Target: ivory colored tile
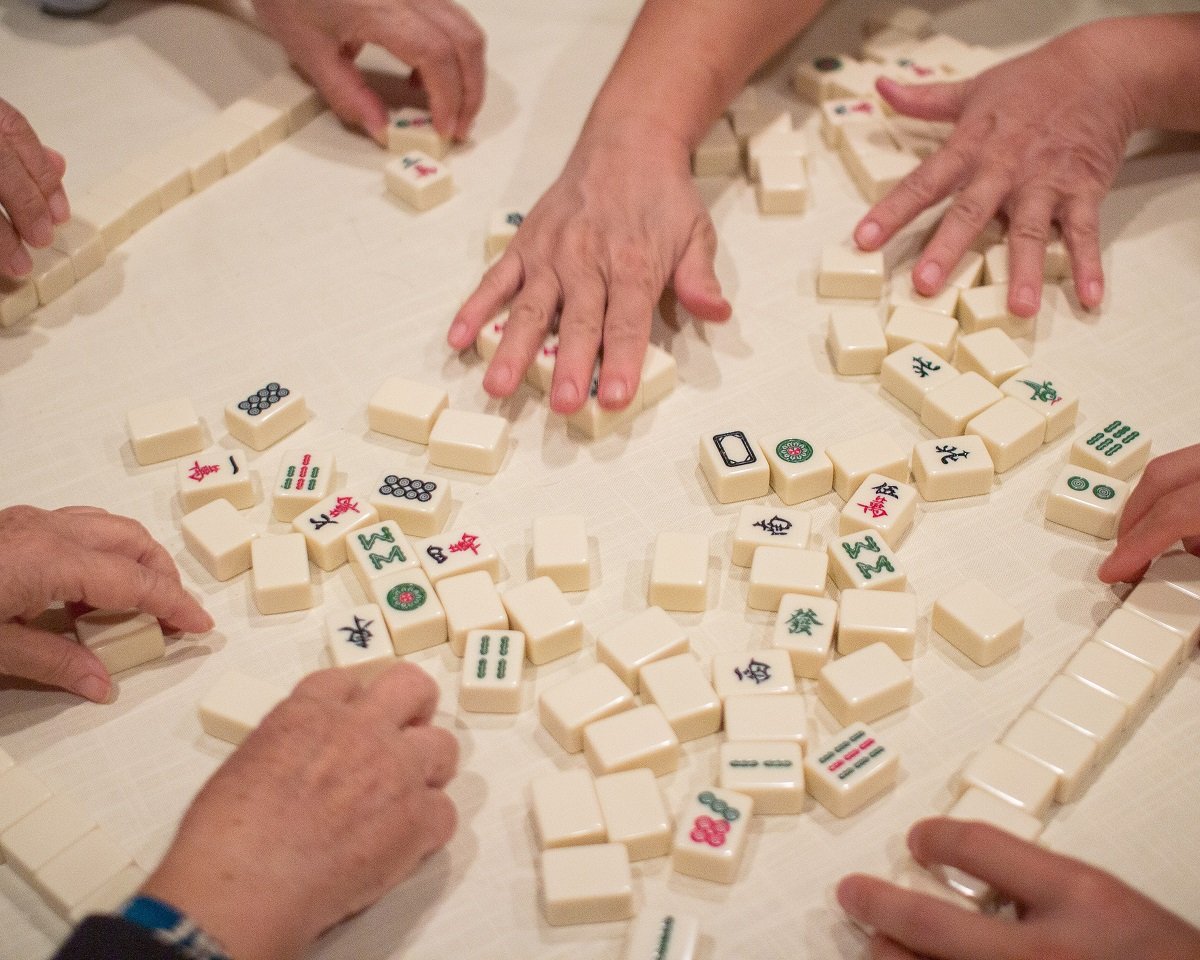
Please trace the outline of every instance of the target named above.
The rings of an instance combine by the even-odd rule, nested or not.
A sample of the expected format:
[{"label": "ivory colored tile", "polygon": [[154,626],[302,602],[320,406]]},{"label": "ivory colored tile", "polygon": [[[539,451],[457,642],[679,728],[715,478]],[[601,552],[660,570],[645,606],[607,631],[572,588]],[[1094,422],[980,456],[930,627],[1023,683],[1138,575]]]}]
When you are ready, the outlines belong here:
[{"label": "ivory colored tile", "polygon": [[198,193],[213,185],[227,174],[227,167],[225,151],[212,135],[211,129],[202,125],[189,129],[162,146],[161,152],[172,160],[188,179],[188,185],[192,193]]},{"label": "ivory colored tile", "polygon": [[418,546],[418,555],[424,572],[434,583],[445,577],[482,569],[487,571],[495,581],[500,579],[500,562],[498,550],[490,536],[474,526],[459,525],[440,535],[430,538]]},{"label": "ivory colored tile", "polygon": [[699,940],[699,925],[695,918],[683,916],[676,913],[644,912],[632,923],[622,960],[694,960]]},{"label": "ivory colored tile", "polygon": [[443,479],[385,472],[377,475],[378,479],[368,503],[377,511],[381,519],[395,521],[403,532],[414,537],[430,538],[441,532],[449,516],[451,506],[450,483]]},{"label": "ivory colored tile", "polygon": [[911,526],[916,514],[917,488],[879,474],[870,474],[849,498],[839,517],[838,533],[842,535],[863,531],[876,533],[894,548],[898,547]]},{"label": "ivory colored tile", "polygon": [[932,611],[932,628],[980,666],[988,666],[1007,653],[1017,648],[1024,629],[1024,617],[1016,608],[978,580],[970,579],[960,582],[938,597]]},{"label": "ivory colored tile", "polygon": [[493,631],[475,630],[466,635],[459,701],[461,708],[469,712],[516,713],[520,711],[522,700],[522,683],[525,654],[525,639],[520,632],[508,630]]},{"label": "ivory colored tile", "polygon": [[364,500],[355,494],[344,492],[335,492],[299,515],[292,522],[293,529],[304,536],[310,560],[324,571],[333,571],[347,562],[347,539],[352,533],[375,525],[379,518],[374,509]]},{"label": "ivory colored tile", "polygon": [[633,709],[637,704],[629,687],[606,664],[600,663],[586,668],[541,692],[538,701],[539,721],[567,753],[577,753],[583,751],[583,730],[591,723],[624,711]]},{"label": "ivory colored tile", "polygon": [[1076,423],[1079,402],[1078,395],[1069,388],[1065,388],[1057,377],[1051,380],[1046,371],[1036,366],[1029,366],[1001,384],[1000,389],[1007,396],[1013,397],[1041,415],[1046,420],[1046,435],[1045,442],[1049,443],[1071,430]]},{"label": "ivory colored tile", "polygon": [[273,614],[309,609],[315,601],[308,555],[303,534],[273,535],[254,538],[250,544],[254,599],[260,613]]},{"label": "ivory colored tile", "polygon": [[924,345],[948,362],[954,354],[955,343],[958,335],[958,324],[954,317],[908,305],[899,305],[893,309],[885,327],[888,354],[914,344]]},{"label": "ivory colored tile", "polygon": [[373,580],[368,595],[380,608],[397,657],[431,647],[447,641],[448,633],[445,611],[432,583],[422,572],[413,567],[394,572],[390,577]]},{"label": "ivory colored tile", "polygon": [[960,437],[922,441],[913,447],[912,468],[915,483],[922,497],[928,502],[990,494],[995,474],[995,468],[984,439],[971,433]]},{"label": "ivory colored tile", "polygon": [[440,414],[448,408],[448,394],[443,388],[400,377],[391,377],[384,381],[372,396],[368,406],[368,423],[371,430],[390,436],[422,444],[428,444],[431,431]]},{"label": "ivory colored tile", "polygon": [[1052,679],[1033,702],[1034,709],[1056,718],[1095,739],[1099,744],[1101,758],[1109,754],[1129,717],[1128,707],[1115,698],[1075,677],[1061,674]]},{"label": "ivory colored tile", "polygon": [[95,827],[41,865],[32,879],[32,885],[57,915],[66,920],[72,908],[91,895],[126,868],[132,865],[132,856],[123,850],[101,829]]},{"label": "ivory colored tile", "polygon": [[876,431],[828,446],[826,452],[833,466],[833,488],[843,500],[847,500],[869,475],[877,473],[905,483],[909,479],[908,460],[905,452],[890,435],[881,431]]},{"label": "ivory colored tile", "polygon": [[109,199],[124,215],[124,221],[118,228],[123,235],[117,242],[122,242],[157,218],[162,211],[160,199],[156,187],[130,174],[122,169],[110,175],[93,187],[91,192]]},{"label": "ivory colored tile", "polygon": [[911,699],[913,684],[911,672],[901,659],[886,643],[878,642],[841,657],[825,665],[818,675],[818,695],[837,721],[844,724],[871,722],[908,705]]},{"label": "ivory colored tile", "polygon": [[167,146],[154,149],[140,154],[123,169],[126,174],[152,187],[156,191],[161,211],[165,212],[184,200],[192,193],[190,166],[181,159],[176,152]]},{"label": "ivory colored tile", "polygon": [[598,439],[603,437],[631,421],[640,411],[642,393],[640,385],[631,402],[624,410],[608,410],[601,406],[598,399],[600,367],[597,362],[588,387],[587,399],[579,410],[567,416],[566,421],[570,428],[590,439]]},{"label": "ivory colored tile", "polygon": [[128,410],[127,423],[133,453],[139,464],[147,465],[199,452],[204,447],[204,430],[191,401],[185,398],[175,398],[141,406]]},{"label": "ivory colored tile", "polygon": [[509,628],[508,613],[490,575],[485,570],[477,570],[455,576],[439,579],[435,588],[445,611],[448,638],[452,652],[457,656],[463,656],[467,637],[471,632],[481,630],[503,631]]},{"label": "ivory colored tile", "polygon": [[27,247],[33,265],[29,278],[37,291],[39,304],[45,306],[67,293],[75,283],[75,277],[70,257],[50,247],[44,248]]},{"label": "ivory colored tile", "polygon": [[747,150],[747,172],[750,179],[756,181],[761,180],[760,167],[760,160],[766,156],[777,156],[789,158],[798,162],[802,173],[807,147],[806,137],[804,131],[795,129],[787,130],[768,129],[749,139]]},{"label": "ivory colored tile", "polygon": [[829,556],[829,576],[840,589],[869,589],[903,591],[907,584],[906,572],[885,540],[875,534],[853,533],[828,542],[827,549]]},{"label": "ivory colored tile", "polygon": [[326,614],[326,646],[332,665],[351,670],[366,683],[397,661],[381,610],[376,603],[337,610]]},{"label": "ivory colored tile", "polygon": [[526,370],[525,381],[545,395],[551,390],[559,345],[558,334],[550,333],[546,337],[534,357],[533,361]]},{"label": "ivory colored tile", "polygon": [[677,531],[664,531],[657,534],[648,595],[649,603],[666,609],[687,612],[702,612],[707,606],[709,548],[707,535]]},{"label": "ivory colored tile", "polygon": [[723,504],[765,496],[769,489],[770,469],[755,441],[742,430],[719,430],[713,433],[706,433],[699,439],[698,452],[700,466],[716,499]]},{"label": "ivory colored tile", "polygon": [[845,376],[873,374],[878,374],[887,351],[887,342],[876,308],[844,307],[833,307],[829,313],[826,343],[837,373]]},{"label": "ivory colored tile", "polygon": [[756,504],[747,504],[740,511],[733,539],[732,561],[735,566],[750,567],[756,550],[761,546],[801,549],[807,549],[811,528],[811,515],[801,510],[782,509]]},{"label": "ivory colored tile", "polygon": [[733,176],[739,173],[741,167],[739,143],[729,122],[725,117],[720,117],[697,146],[692,157],[692,166],[693,174],[698,177],[725,176]]},{"label": "ivory colored tile", "polygon": [[235,745],[240,744],[251,731],[287,696],[289,691],[276,685],[232,671],[223,675],[207,691],[198,704],[199,719],[205,732],[216,738]]},{"label": "ivory colored tile", "polygon": [[63,917],[68,923],[77,924],[87,917],[93,914],[113,913],[144,884],[148,874],[140,867],[131,863],[77,903],[70,907]]},{"label": "ivory colored tile", "polygon": [[752,178],[756,180],[755,190],[758,208],[761,214],[802,214],[809,205],[810,189],[803,156],[766,153],[758,155],[752,166]]},{"label": "ivory colored tile", "polygon": [[85,221],[93,225],[100,233],[106,253],[115,249],[131,237],[133,230],[128,208],[118,198],[99,190],[93,190],[81,195],[71,197],[72,219]]},{"label": "ivory colored tile", "polygon": [[1126,481],[1144,467],[1150,457],[1151,439],[1140,429],[1120,420],[1096,420],[1086,425],[1076,437],[1069,454],[1069,463],[1122,480]]},{"label": "ivory colored tile", "polygon": [[782,597],[788,594],[806,594],[816,597],[824,593],[828,574],[829,558],[824,551],[775,546],[761,546],[754,552],[749,579],[748,606],[753,609],[777,611]]},{"label": "ivory colored tile", "polygon": [[7,328],[25,319],[40,306],[35,285],[30,280],[16,281],[0,277],[0,328]]},{"label": "ivory colored tile", "polygon": [[[877,102],[856,95],[844,96],[824,100],[821,106],[820,132],[825,143],[831,150],[836,150],[840,145],[845,128],[865,124],[877,126],[883,121],[883,113]],[[850,64],[847,70],[838,77],[838,92],[845,94],[849,86],[857,84],[857,79],[851,79],[851,74],[860,74],[861,70]],[[880,273],[882,276],[882,261],[880,261]],[[821,295],[844,295],[840,294],[827,294]]]},{"label": "ivory colored tile", "polygon": [[510,427],[507,419],[495,415],[468,411],[446,410],[438,418],[430,434],[429,443],[429,462],[434,465],[477,473],[494,474],[500,469],[509,446]]},{"label": "ivory colored tile", "polygon": [[349,564],[360,584],[369,592],[371,580],[391,576],[395,571],[420,565],[416,553],[396,521],[386,520],[353,531],[345,535],[345,548]]},{"label": "ivory colored tile", "polygon": [[524,220],[525,215],[523,211],[510,208],[499,208],[492,211],[489,221],[488,232],[485,241],[485,257],[490,261],[505,252],[510,242],[516,235],[518,229]]},{"label": "ivory colored tile", "polygon": [[1094,640],[1116,649],[1152,670],[1156,676],[1156,686],[1161,689],[1172,676],[1182,660],[1188,645],[1184,636],[1167,626],[1140,613],[1132,607],[1123,607],[1114,610],[1093,636]]},{"label": "ivory colored tile", "polygon": [[453,179],[449,168],[423,152],[416,150],[410,151],[389,161],[384,167],[385,181],[388,191],[394,196],[418,211],[425,211],[450,199],[454,191]]},{"label": "ivory colored tile", "polygon": [[[920,165],[920,158],[906,150],[891,149],[885,150],[853,152],[845,157],[846,168],[865,200],[870,203],[878,203]],[[849,127],[843,129],[843,143],[847,141]]]},{"label": "ivory colored tile", "polygon": [[52,795],[0,834],[0,847],[7,863],[25,881],[33,886],[35,873],[49,861],[97,827],[95,820],[76,801],[61,795]]},{"label": "ivory colored tile", "polygon": [[286,451],[282,456],[273,492],[273,515],[276,520],[289,522],[331,494],[335,473],[335,460],[333,454],[305,448]]},{"label": "ivory colored tile", "polygon": [[532,815],[542,849],[603,843],[607,840],[605,824],[592,776],[582,768],[545,774],[534,779],[530,785]]},{"label": "ivory colored tile", "polygon": [[618,772],[639,767],[646,767],[658,776],[674,771],[679,766],[680,750],[678,738],[661,709],[654,705],[643,705],[608,716],[588,724],[583,731],[584,752],[590,767],[596,776]]},{"label": "ivory colored tile", "polygon": [[761,448],[769,466],[771,488],[785,505],[790,505],[824,495],[832,490],[833,466],[822,447],[792,432],[767,436],[761,440]]},{"label": "ivory colored tile", "polygon": [[51,247],[70,258],[74,280],[78,282],[97,270],[104,264],[108,251],[103,235],[96,226],[76,213],[65,223],[56,225]]},{"label": "ivory colored tile", "polygon": [[477,351],[482,359],[490,361],[499,347],[508,316],[508,311],[504,311],[484,325],[477,335],[475,345]]},{"label": "ivory colored tile", "polygon": [[[947,817],[963,820],[980,821],[991,824],[1008,833],[1031,842],[1036,840],[1043,830],[1043,824],[1039,819],[987,791],[972,787],[967,789],[946,813]],[[945,882],[958,892],[977,901],[990,901],[994,894],[992,887],[987,883],[956,868],[943,867],[942,872]]]},{"label": "ivory colored tile", "polygon": [[304,398],[301,394],[272,381],[245,398],[229,405],[225,410],[225,422],[230,434],[242,443],[257,451],[264,450],[303,425],[307,421],[308,412]]},{"label": "ivory colored tile", "polygon": [[836,85],[838,75],[846,72],[858,64],[853,58],[830,55],[822,55],[798,64],[792,73],[791,82],[794,92],[802,99],[816,106],[821,105],[824,101],[837,98],[839,94],[835,91],[839,89]]},{"label": "ivory colored tile", "polygon": [[665,805],[654,775],[649,769],[640,768],[597,777],[594,784],[606,828],[609,841],[624,844],[632,861],[667,855],[671,848],[672,818]]},{"label": "ivory colored tile", "polygon": [[134,610],[113,611],[93,610],[75,618],[75,630],[80,642],[99,658],[109,672],[114,675],[161,658],[166,654],[162,629],[157,619],[152,615]]},{"label": "ivory colored tile", "polygon": [[911,660],[914,653],[916,634],[917,611],[916,596],[903,592],[862,590],[843,590],[840,597],[838,616],[838,652],[843,655],[849,654],[878,642],[886,644],[902,659]]},{"label": "ivory colored tile", "polygon": [[653,661],[640,670],[640,689],[643,703],[658,705],[681,742],[696,739],[718,731],[721,726],[721,701],[697,659],[690,653]]},{"label": "ivory colored tile", "polygon": [[582,649],[583,625],[577,613],[567,602],[558,586],[549,577],[540,577],[508,590],[500,596],[512,627],[525,634],[527,655],[532,663],[540,665]]},{"label": "ivory colored tile", "polygon": [[997,473],[1003,473],[1015,466],[1040,448],[1044,442],[1046,422],[1044,418],[1014,398],[1003,396],[1000,400],[970,420],[965,427],[967,433],[980,436],[985,442]]},{"label": "ivory colored tile", "polygon": [[1130,484],[1080,467],[1068,465],[1060,471],[1050,488],[1045,509],[1045,519],[1102,539],[1115,538],[1121,514],[1130,493]]},{"label": "ivory colored tile", "polygon": [[542,515],[534,518],[532,536],[532,564],[534,577],[549,577],[561,590],[569,592],[585,591],[591,586],[590,553],[586,523],[582,514],[565,514],[561,515]]},{"label": "ivory colored tile", "polygon": [[224,498],[239,509],[246,509],[256,504],[256,495],[244,451],[214,446],[192,458],[179,460],[177,467],[180,503],[186,514],[215,499]]},{"label": "ivory colored tile", "polygon": [[1055,718],[1030,708],[1022,713],[1001,739],[1002,744],[1042,764],[1056,774],[1055,800],[1060,803],[1070,803],[1080,792],[1086,775],[1095,761],[1098,753],[1098,743],[1087,735]]},{"label": "ivory colored tile", "polygon": [[982,277],[983,267],[983,255],[973,250],[968,250],[959,261],[955,268],[951,270],[945,281],[947,285],[963,290],[978,286]]},{"label": "ivory colored tile", "polygon": [[767,696],[737,695],[728,697],[724,702],[724,726],[726,739],[730,741],[783,741],[795,743],[804,751],[807,743],[805,698],[800,693]]},{"label": "ivory colored tile", "polygon": [[47,785],[38,777],[23,766],[12,766],[0,773],[0,835],[50,799],[53,794]]},{"label": "ivory colored tile", "polygon": [[436,159],[444,158],[449,149],[449,141],[437,133],[433,125],[432,115],[428,110],[412,107],[402,107],[390,116],[387,133],[388,149],[394,153],[405,154],[411,151],[417,151]]},{"label": "ivory colored tile", "polygon": [[899,769],[898,757],[892,748],[883,744],[869,727],[860,722],[848,726],[808,755],[805,762],[805,787],[808,793],[831,813],[840,818],[849,816],[894,785]]},{"label": "ivory colored tile", "polygon": [[713,686],[722,701],[729,697],[739,695],[772,695],[795,693],[796,686],[789,653],[783,650],[769,649],[749,652],[716,654],[713,658],[712,665]]},{"label": "ivory colored tile", "polygon": [[685,800],[673,841],[672,866],[676,872],[701,879],[728,884],[735,882],[745,847],[748,824],[754,811],[754,801],[749,795],[722,788],[707,788],[694,793]]},{"label": "ivory colored tile", "polygon": [[919,416],[927,393],[936,387],[960,375],[947,361],[923,344],[913,343],[902,347],[888,355],[883,361],[880,371],[880,384],[882,388]]},{"label": "ivory colored tile", "polygon": [[939,293],[932,296],[926,296],[915,290],[910,269],[892,274],[888,296],[889,314],[896,308],[903,306],[909,306],[951,317],[955,316],[959,293],[958,289],[953,287],[944,287]]},{"label": "ivory colored tile", "polygon": [[216,499],[186,514],[181,521],[181,529],[184,542],[188,549],[216,580],[225,581],[251,568],[252,562],[251,544],[259,534],[254,525],[226,499]]},{"label": "ivory colored tile", "polygon": [[983,905],[963,895],[950,887],[942,877],[936,876],[913,861],[910,861],[895,874],[883,878],[906,890],[936,898],[963,910],[978,913],[982,912]]},{"label": "ivory colored tile", "polygon": [[632,618],[602,632],[597,636],[596,651],[598,661],[607,666],[636,694],[639,689],[639,672],[642,667],[651,662],[685,652],[689,649],[689,642],[683,629],[672,617],[659,607],[651,606]]},{"label": "ivory colored tile", "polygon": [[542,853],[541,863],[543,907],[547,922],[555,926],[624,920],[634,916],[634,904],[632,879],[626,847],[618,842],[547,850]]},{"label": "ivory colored tile", "polygon": [[290,68],[285,68],[274,75],[254,90],[247,99],[281,110],[286,114],[288,135],[293,134],[319,115],[323,108],[319,93]]},{"label": "ivory colored tile", "polygon": [[1152,563],[1143,580],[1150,582],[1163,582],[1168,583],[1190,596],[1200,599],[1200,556],[1177,550],[1165,553]]},{"label": "ivory colored tile", "polygon": [[656,404],[672,392],[678,384],[678,373],[677,364],[672,354],[653,344],[648,344],[643,363],[639,386],[638,396],[635,402],[639,409],[646,409]]},{"label": "ivory colored tile", "polygon": [[830,657],[837,627],[838,602],[822,596],[811,596],[797,593],[784,595],[780,600],[772,640],[772,647],[787,651],[791,659],[794,676],[814,678]]},{"label": "ivory colored tile", "polygon": [[1029,367],[1029,357],[1005,332],[997,328],[990,328],[962,335],[958,340],[953,359],[955,365],[963,372],[975,371],[997,387]]},{"label": "ivory colored tile", "polygon": [[287,111],[271,104],[251,97],[243,97],[226,107],[222,112],[222,116],[229,122],[239,124],[257,132],[260,153],[265,152],[287,139],[289,121]]},{"label": "ivory colored tile", "polygon": [[980,789],[993,794],[1006,802],[1036,818],[1044,817],[1054,797],[1058,780],[1057,775],[1043,764],[1000,743],[993,743],[984,747],[972,756],[955,778],[955,793],[960,794],[968,788]]},{"label": "ivory colored tile", "polygon": [[1009,283],[1009,247],[1007,243],[997,243],[983,251],[984,261],[984,272],[983,285],[1004,284]]},{"label": "ivory colored tile", "polygon": [[1027,336],[1031,334],[1035,323],[1033,319],[1020,317],[1010,312],[1007,305],[1009,289],[1007,283],[997,283],[989,285],[960,290],[956,314],[963,333],[972,333],[991,328],[998,328],[1011,337]]},{"label": "ivory colored tile", "polygon": [[935,436],[944,438],[963,436],[969,422],[989,407],[1001,400],[1002,395],[996,387],[976,373],[966,373],[934,388],[926,395],[921,412],[921,421]]},{"label": "ivory colored tile", "polygon": [[752,797],[756,814],[797,814],[802,812],[805,794],[803,758],[800,746],[794,742],[735,741],[723,743],[719,749],[718,784],[723,789],[734,790]]},{"label": "ivory colored tile", "polygon": [[1200,601],[1167,583],[1143,580],[1124,600],[1124,608],[1134,611],[1174,631],[1184,638],[1186,645],[1190,648],[1200,636]]},{"label": "ivory colored tile", "polygon": [[[885,273],[883,255],[881,251],[867,252],[841,244],[828,244],[822,250],[818,279],[818,296],[870,300],[878,300],[882,296]],[[825,108],[827,115],[832,105],[826,104]]]}]

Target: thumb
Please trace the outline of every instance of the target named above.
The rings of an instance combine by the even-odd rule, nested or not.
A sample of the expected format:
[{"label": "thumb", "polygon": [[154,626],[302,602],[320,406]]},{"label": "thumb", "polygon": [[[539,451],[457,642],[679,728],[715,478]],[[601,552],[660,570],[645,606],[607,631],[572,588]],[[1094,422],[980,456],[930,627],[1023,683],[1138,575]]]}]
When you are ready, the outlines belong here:
[{"label": "thumb", "polygon": [[969,81],[907,85],[882,76],[876,83],[876,89],[889,105],[900,114],[919,119],[931,121],[955,122],[961,114]]},{"label": "thumb", "polygon": [[13,676],[64,689],[98,703],[107,703],[111,690],[111,679],[101,661],[83,645],[63,635],[40,630],[17,623],[0,624],[0,674]]},{"label": "thumb", "polygon": [[717,240],[715,230],[710,219],[706,216],[699,219],[693,229],[687,245],[673,275],[673,285],[677,299],[692,315],[702,320],[722,322],[728,319],[732,311],[731,305],[723,296],[714,268]]}]

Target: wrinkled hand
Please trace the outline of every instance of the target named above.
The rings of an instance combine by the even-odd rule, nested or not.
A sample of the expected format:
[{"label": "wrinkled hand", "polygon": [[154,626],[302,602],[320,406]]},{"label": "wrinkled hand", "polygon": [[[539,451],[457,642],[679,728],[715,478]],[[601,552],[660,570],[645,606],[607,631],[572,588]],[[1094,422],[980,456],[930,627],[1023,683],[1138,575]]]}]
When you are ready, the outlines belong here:
[{"label": "wrinkled hand", "polygon": [[111,682],[107,671],[91,651],[68,638],[25,625],[22,621],[34,618],[56,602],[81,603],[94,608],[111,610],[138,609],[158,617],[168,628],[200,633],[212,628],[212,620],[182,586],[175,564],[162,546],[137,522],[93,507],[69,507],[47,512],[27,505],[0,510],[0,673],[63,688],[97,702],[107,701]]},{"label": "wrinkled hand", "polygon": [[42,144],[24,116],[6,101],[0,98],[0,277],[19,278],[29,273],[33,265],[24,244],[44,249],[52,242],[54,226],[69,219],[70,209],[62,183],[66,164],[62,155]]},{"label": "wrinkled hand", "polygon": [[480,328],[511,301],[502,340],[483,382],[486,390],[495,397],[511,396],[557,318],[560,339],[550,399],[554,411],[571,414],[586,401],[597,357],[603,351],[598,399],[604,408],[623,409],[636,396],[654,308],[664,288],[671,282],[680,303],[699,319],[722,322],[731,314],[712,267],[717,243],[713,224],[691,179],[688,150],[680,144],[652,144],[653,134],[641,135],[636,131],[607,130],[581,139],[559,178],[531,210],[504,255],[486,274],[456,316],[449,333],[449,345],[460,350],[470,346]]},{"label": "wrinkled hand", "polygon": [[957,194],[913,269],[914,286],[925,295],[935,294],[973,241],[998,211],[1006,215],[1009,223],[1009,309],[1018,316],[1032,317],[1040,307],[1045,250],[1057,222],[1070,254],[1076,291],[1082,305],[1093,309],[1102,302],[1104,283],[1099,247],[1099,209],[1123,159],[1126,142],[1136,126],[1137,112],[1133,98],[1103,52],[1096,31],[1111,29],[1107,23],[1066,33],[1040,48],[963,82],[910,86],[880,79],[877,89],[899,113],[923,119],[956,123],[947,142],[869,211],[856,228],[855,239],[863,249],[877,249],[919,213],[953,193]]},{"label": "wrinkled hand", "polygon": [[360,127],[382,144],[386,142],[387,112],[382,100],[366,83],[354,61],[365,44],[377,44],[419,72],[427,89],[434,128],[446,138],[465,139],[482,102],[485,82],[485,36],[468,13],[452,0],[254,0],[255,9],[266,29],[281,43],[293,63],[305,74],[344,122]]},{"label": "wrinkled hand", "polygon": [[1019,921],[970,912],[930,896],[900,889],[872,876],[854,875],[842,879],[837,898],[848,914],[875,931],[870,943],[872,960],[914,960],[921,955],[942,960],[1028,960],[1032,958],[1069,957],[1079,960],[1159,960],[1200,956],[1200,931],[1104,871],[1019,839],[986,824],[938,818],[917,823],[907,838],[913,855],[923,866],[950,865],[984,881],[1018,905]]},{"label": "wrinkled hand", "polygon": [[149,877],[142,891],[178,907],[226,947],[231,956],[257,960],[293,958],[332,925],[370,905],[416,870],[423,859],[449,841],[456,824],[456,810],[443,789],[457,769],[457,742],[449,731],[429,725],[439,693],[433,680],[415,665],[402,663],[388,669],[365,688],[347,670],[326,670],[307,676],[222,765],[196,797],[160,867]]},{"label": "wrinkled hand", "polygon": [[1100,580],[1109,583],[1137,580],[1151,561],[1181,538],[1185,549],[1200,556],[1200,443],[1153,459],[1148,464],[1141,479],[1130,495],[1119,524],[1117,545],[1098,571]]}]

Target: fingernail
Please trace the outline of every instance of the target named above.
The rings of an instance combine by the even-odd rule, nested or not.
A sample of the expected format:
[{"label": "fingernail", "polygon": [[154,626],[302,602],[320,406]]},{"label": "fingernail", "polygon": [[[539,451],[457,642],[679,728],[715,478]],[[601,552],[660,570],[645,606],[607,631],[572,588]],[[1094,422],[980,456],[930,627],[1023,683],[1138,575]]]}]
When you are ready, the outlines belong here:
[{"label": "fingernail", "polygon": [[941,283],[942,277],[942,271],[939,265],[933,262],[927,262],[918,270],[917,278],[919,282],[929,288],[935,288]]},{"label": "fingernail", "polygon": [[1087,286],[1086,290],[1089,301],[1094,305],[1099,305],[1103,297],[1103,285],[1101,281],[1097,280],[1092,280]]},{"label": "fingernail", "polygon": [[108,702],[112,687],[111,681],[94,675],[88,675],[79,682],[77,688],[78,693],[93,702],[103,704]]},{"label": "fingernail", "polygon": [[506,393],[510,390],[513,383],[513,377],[511,369],[507,366],[493,367],[489,372],[484,384],[489,393]]},{"label": "fingernail", "polygon": [[628,395],[626,384],[620,380],[606,382],[602,391],[602,398],[605,403],[616,406],[624,404]]},{"label": "fingernail", "polygon": [[22,245],[10,256],[7,265],[7,269],[10,274],[17,277],[22,277],[29,273],[32,269],[32,260],[27,250]]},{"label": "fingernail", "polygon": [[1030,313],[1036,310],[1037,306],[1036,294],[1032,286],[1021,286],[1016,293],[1016,305],[1023,311]]},{"label": "fingernail", "polygon": [[48,205],[55,223],[60,224],[65,222],[70,219],[71,211],[65,192],[60,188],[49,198]]},{"label": "fingernail", "polygon": [[568,381],[558,385],[554,390],[553,399],[554,405],[558,407],[563,407],[572,406],[577,402],[578,396],[578,390],[576,386],[573,382]]},{"label": "fingernail", "polygon": [[858,243],[861,247],[870,247],[877,243],[882,233],[881,227],[874,220],[866,220],[861,223],[858,229],[856,238]]}]

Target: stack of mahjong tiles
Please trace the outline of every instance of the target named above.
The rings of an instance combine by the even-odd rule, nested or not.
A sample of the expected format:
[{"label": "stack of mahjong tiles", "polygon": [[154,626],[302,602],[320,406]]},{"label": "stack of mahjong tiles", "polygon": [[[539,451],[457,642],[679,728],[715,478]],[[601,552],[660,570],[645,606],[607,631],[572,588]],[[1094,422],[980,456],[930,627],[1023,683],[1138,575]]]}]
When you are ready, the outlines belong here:
[{"label": "stack of mahjong tiles", "polygon": [[876,82],[881,76],[908,84],[962,80],[983,71],[1004,59],[988,49],[968,45],[950,36],[932,33],[930,14],[912,7],[899,7],[866,20],[860,60],[844,55],[822,55],[800,64],[793,73],[792,84],[796,94],[820,110],[822,136],[828,148],[836,151],[866,201],[875,203],[944,142],[952,125],[919,120],[898,115],[877,95]]},{"label": "stack of mahjong tiles", "polygon": [[[955,799],[945,814],[950,817],[987,822],[1032,842],[1038,839],[1055,804],[1066,804],[1078,798],[1148,711],[1150,703],[1172,683],[1200,635],[1200,557],[1179,551],[1161,555],[1127,596],[999,738],[973,755],[949,784]],[[937,601],[933,614],[933,628],[949,638],[979,636],[994,624],[990,601],[979,594],[979,585],[967,583]],[[986,883],[956,870],[944,870],[940,879],[974,904],[987,904],[996,894]]]},{"label": "stack of mahjong tiles", "polygon": [[[600,374],[600,360],[596,363],[589,385],[587,398],[580,410],[565,417],[568,427],[591,439],[601,438],[631,421],[640,413],[655,405],[673,391],[677,383],[677,364],[672,354],[650,343],[646,350],[639,386],[633,400],[622,410],[609,410],[601,406],[598,397]],[[559,343],[558,333],[548,333],[525,375],[525,382],[544,395],[551,390]],[[482,327],[475,341],[476,350],[484,361],[490,361],[498,349],[508,317],[507,310]]]},{"label": "stack of mahjong tiles", "polygon": [[759,211],[765,214],[800,214],[808,208],[810,201],[809,184],[805,165],[808,149],[803,131],[795,129],[789,108],[769,105],[753,87],[748,87],[695,148],[692,159],[693,174],[698,177],[739,175],[744,169],[749,180],[754,183]]},{"label": "stack of mahjong tiles", "polygon": [[385,182],[390,193],[418,211],[427,210],[448,200],[453,193],[454,185],[450,169],[443,161],[451,145],[448,139],[438,134],[433,125],[432,114],[427,110],[411,106],[401,108],[390,117],[387,135],[388,151],[399,155],[388,161],[384,168]]},{"label": "stack of mahjong tiles", "polygon": [[12,325],[60,296],[102,266],[110,253],[136,232],[181,201],[242,168],[315,118],[323,107],[316,92],[290,70],[285,70],[196,127],[145,153],[80,196],[72,199],[72,219],[56,228],[50,248],[30,250],[34,268],[29,278],[17,283],[0,278],[0,328]]},{"label": "stack of mahjong tiles", "polygon": [[144,882],[146,875],[79,803],[64,795],[55,793],[45,782],[0,750],[0,849],[5,863],[48,904],[59,917],[73,925],[89,914],[107,912],[116,908]]}]

